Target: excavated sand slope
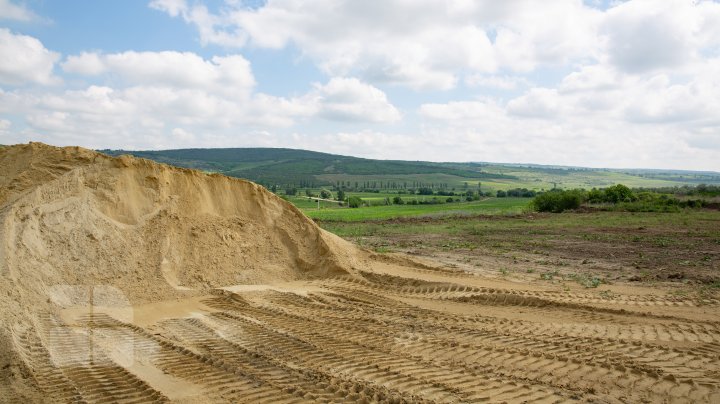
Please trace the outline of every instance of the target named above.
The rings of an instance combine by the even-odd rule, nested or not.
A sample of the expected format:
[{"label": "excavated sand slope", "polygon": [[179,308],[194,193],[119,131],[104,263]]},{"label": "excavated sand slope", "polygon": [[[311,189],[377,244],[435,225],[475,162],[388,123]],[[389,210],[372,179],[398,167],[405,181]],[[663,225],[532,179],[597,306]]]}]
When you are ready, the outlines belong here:
[{"label": "excavated sand slope", "polygon": [[487,279],[466,272],[358,250],[319,229],[293,207],[251,183],[172,168],[132,158],[114,159],[81,149],[30,144],[0,150],[1,259],[0,274],[0,402],[175,402],[179,403],[408,402],[720,402],[720,318],[718,302],[657,294],[655,288],[615,288],[610,295],[595,291],[561,292],[533,284]]}]

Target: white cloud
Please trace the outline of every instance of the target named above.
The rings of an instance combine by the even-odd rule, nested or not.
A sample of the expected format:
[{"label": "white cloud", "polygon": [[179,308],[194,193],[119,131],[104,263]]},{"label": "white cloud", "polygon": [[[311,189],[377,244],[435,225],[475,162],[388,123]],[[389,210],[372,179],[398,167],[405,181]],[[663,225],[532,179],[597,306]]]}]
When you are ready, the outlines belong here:
[{"label": "white cloud", "polygon": [[26,35],[16,34],[5,28],[0,28],[0,83],[10,85],[23,85],[32,83],[45,84],[55,84],[60,81],[53,73],[54,64],[60,57],[58,53],[50,51],[37,39]]},{"label": "white cloud", "polygon": [[[248,9],[239,2],[228,2],[219,12],[212,14],[204,4],[162,0],[152,2],[151,7],[182,18],[197,27],[202,42],[231,46],[252,46],[275,49],[294,45],[330,76],[360,76],[372,82],[399,84],[418,90],[433,89],[449,89],[456,86],[460,74],[465,71],[488,73],[503,67],[524,72],[539,65],[563,63],[592,55],[597,47],[594,35],[600,12],[574,0],[547,2],[521,1],[512,2],[451,0],[443,2],[431,0],[412,1],[396,0],[377,2],[339,1],[330,6],[322,0],[303,1],[281,0],[269,1],[258,9]],[[490,32],[496,36],[494,44],[490,37]]]},{"label": "white cloud", "polygon": [[[201,44],[222,46],[225,56],[203,56],[185,51],[143,52],[131,50],[114,53],[95,51],[66,56],[58,73],[66,75],[66,87],[43,87],[61,81],[52,71],[60,55],[46,49],[37,39],[0,29],[0,55],[12,55],[0,59],[0,83],[14,86],[0,91],[0,133],[5,137],[101,147],[141,148],[256,145],[298,147],[372,157],[397,158],[410,155],[420,159],[518,161],[560,164],[720,169],[717,162],[720,146],[720,28],[720,2],[704,0],[635,0],[600,3],[578,0],[540,2],[533,0],[390,0],[382,2],[303,0],[269,0],[264,2],[184,0],[152,0],[149,7],[196,26]],[[293,52],[303,62],[311,61],[326,76],[317,83],[294,83],[292,92],[283,93],[284,78],[276,83],[257,83],[250,65],[256,55],[286,57]],[[258,76],[274,80],[275,69]],[[387,86],[401,86],[413,91],[395,88],[386,94]],[[258,92],[267,85],[274,95]],[[0,11],[12,3],[0,0]],[[292,74],[288,68],[280,67],[281,74]],[[392,103],[399,99],[403,113]]]},{"label": "white cloud", "polygon": [[475,73],[470,75],[465,78],[465,84],[470,87],[476,87],[493,88],[503,90],[513,90],[519,87],[526,87],[531,85],[529,80],[520,76],[506,76],[508,75],[500,76],[488,75]]},{"label": "white cloud", "polygon": [[160,147],[197,146],[206,144],[210,140],[232,139],[234,133],[257,133],[267,129],[292,127],[300,120],[323,119],[340,122],[371,123],[388,123],[400,120],[400,114],[382,91],[355,78],[335,78],[323,85],[317,84],[302,95],[295,97],[280,97],[253,92],[254,80],[248,61],[240,55],[214,57],[206,60],[195,54],[174,52],[130,52],[114,54],[86,53],[68,57],[62,65],[65,72],[77,74],[82,79],[97,82],[83,88],[39,93],[31,90],[0,91],[0,113],[24,117],[28,128],[24,135],[39,134],[46,140],[67,144],[67,139],[77,139],[79,144],[101,147]]},{"label": "white cloud", "polygon": [[66,72],[88,75],[97,75],[105,73],[112,73],[121,77],[129,83],[180,88],[195,88],[244,98],[254,86],[255,82],[249,62],[241,55],[233,55],[221,57],[216,56],[209,60],[205,60],[196,54],[187,52],[183,53],[171,51],[159,52],[139,52],[130,51],[114,54],[83,53],[77,56],[70,56],[62,65]]},{"label": "white cloud", "polygon": [[[149,3],[149,7],[161,11],[165,12],[172,17],[180,17],[186,22],[195,25],[199,31],[201,43],[205,45],[210,44],[215,44],[230,47],[234,47],[243,46],[247,41],[247,36],[240,30],[231,26],[224,17],[212,14],[204,4],[200,3],[195,3],[192,7],[188,5],[187,0],[154,0]],[[228,3],[234,4],[238,2],[228,1]]]},{"label": "white cloud", "polygon": [[0,0],[0,19],[10,20],[25,21],[29,21],[35,19],[37,16],[23,5],[14,4],[11,0]]},{"label": "white cloud", "polygon": [[717,26],[720,21],[720,4],[708,1],[665,0],[661,2],[650,0],[633,0],[609,9],[600,30],[605,40],[608,61],[626,72],[639,73],[666,68],[674,68],[696,61],[703,49],[720,45],[720,31]]},{"label": "white cloud", "polygon": [[504,114],[504,109],[496,103],[488,100],[483,101],[455,101],[444,104],[432,103],[421,105],[419,112],[424,118],[436,121],[446,121],[447,123],[456,122],[462,122],[465,124],[470,124],[492,119],[500,114]]},{"label": "white cloud", "polygon": [[154,0],[149,3],[149,7],[168,13],[172,17],[182,16],[186,14],[188,10],[188,6],[185,0]]},{"label": "white cloud", "polygon": [[557,90],[545,88],[533,88],[523,95],[509,101],[507,105],[507,109],[510,114],[526,117],[542,118],[549,119],[556,118],[561,112],[562,107],[558,95]]},{"label": "white cloud", "polygon": [[6,119],[0,119],[0,135],[3,139],[5,138],[9,138],[10,134],[10,129],[12,125],[12,122]]},{"label": "white cloud", "polygon": [[678,168],[693,169],[719,169],[717,158],[720,153],[720,120],[715,111],[720,110],[720,59],[710,59],[698,67],[695,75],[685,80],[674,79],[664,74],[642,75],[620,72],[609,66],[587,66],[567,75],[558,88],[533,88],[516,98],[504,103],[492,99],[423,104],[419,109],[423,131],[417,139],[429,139],[441,135],[447,142],[464,145],[461,152],[452,152],[450,145],[425,145],[440,153],[451,153],[459,157],[464,153],[478,153],[477,160],[528,162],[589,166]]},{"label": "white cloud", "polygon": [[355,78],[334,78],[324,85],[318,85],[316,89],[315,101],[319,104],[319,116],[329,120],[386,123],[397,122],[401,117],[400,112],[388,101],[385,93],[375,87],[361,82]]}]

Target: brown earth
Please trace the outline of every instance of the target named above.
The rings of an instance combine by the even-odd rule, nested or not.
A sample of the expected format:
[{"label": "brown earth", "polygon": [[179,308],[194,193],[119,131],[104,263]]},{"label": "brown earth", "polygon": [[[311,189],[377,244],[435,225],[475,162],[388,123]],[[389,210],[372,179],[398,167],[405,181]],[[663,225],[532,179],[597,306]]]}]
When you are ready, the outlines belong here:
[{"label": "brown earth", "polygon": [[55,148],[35,143],[0,149],[0,401],[5,402],[385,402],[720,402],[720,302],[714,298],[666,295],[649,286],[614,285],[612,291],[578,288],[559,291],[555,285],[489,276],[476,268],[441,266],[435,257],[413,258],[403,255],[370,253],[322,230],[294,207],[252,183],[127,157],[113,158],[79,148]]}]

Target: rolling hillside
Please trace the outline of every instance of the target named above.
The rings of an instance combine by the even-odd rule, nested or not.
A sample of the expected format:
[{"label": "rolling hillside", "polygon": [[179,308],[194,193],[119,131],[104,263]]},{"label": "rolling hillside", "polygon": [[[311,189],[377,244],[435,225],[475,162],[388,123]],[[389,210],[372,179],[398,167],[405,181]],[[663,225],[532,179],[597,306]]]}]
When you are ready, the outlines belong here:
[{"label": "rolling hillside", "polygon": [[576,167],[547,166],[527,164],[477,163],[439,163],[418,161],[376,160],[302,150],[275,148],[222,148],[218,149],[187,149],[152,151],[99,150],[104,153],[115,156],[127,154],[173,165],[221,173],[230,176],[248,179],[267,186],[276,185],[281,188],[288,187],[317,187],[341,183],[349,187],[360,188],[409,188],[427,186],[435,188],[461,188],[468,184],[473,187],[481,183],[484,190],[510,189],[519,187],[538,190],[554,188],[605,187],[618,183],[622,183],[632,187],[658,187],[692,185],[701,183],[720,184],[720,173],[669,170],[613,169],[600,169]]}]

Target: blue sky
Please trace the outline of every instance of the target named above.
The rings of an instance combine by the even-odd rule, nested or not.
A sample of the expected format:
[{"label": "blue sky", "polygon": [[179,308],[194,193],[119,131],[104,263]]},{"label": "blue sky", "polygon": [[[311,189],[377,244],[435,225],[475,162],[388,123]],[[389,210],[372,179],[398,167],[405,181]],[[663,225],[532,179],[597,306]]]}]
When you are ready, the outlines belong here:
[{"label": "blue sky", "polygon": [[99,148],[150,149],[193,147],[290,147],[376,158],[470,161],[524,162],[604,167],[641,167],[720,170],[720,10],[718,1],[654,0],[611,1],[579,0],[534,1],[436,0],[365,2],[354,1],[130,0],[120,2],[0,0],[0,144],[34,141]]}]

